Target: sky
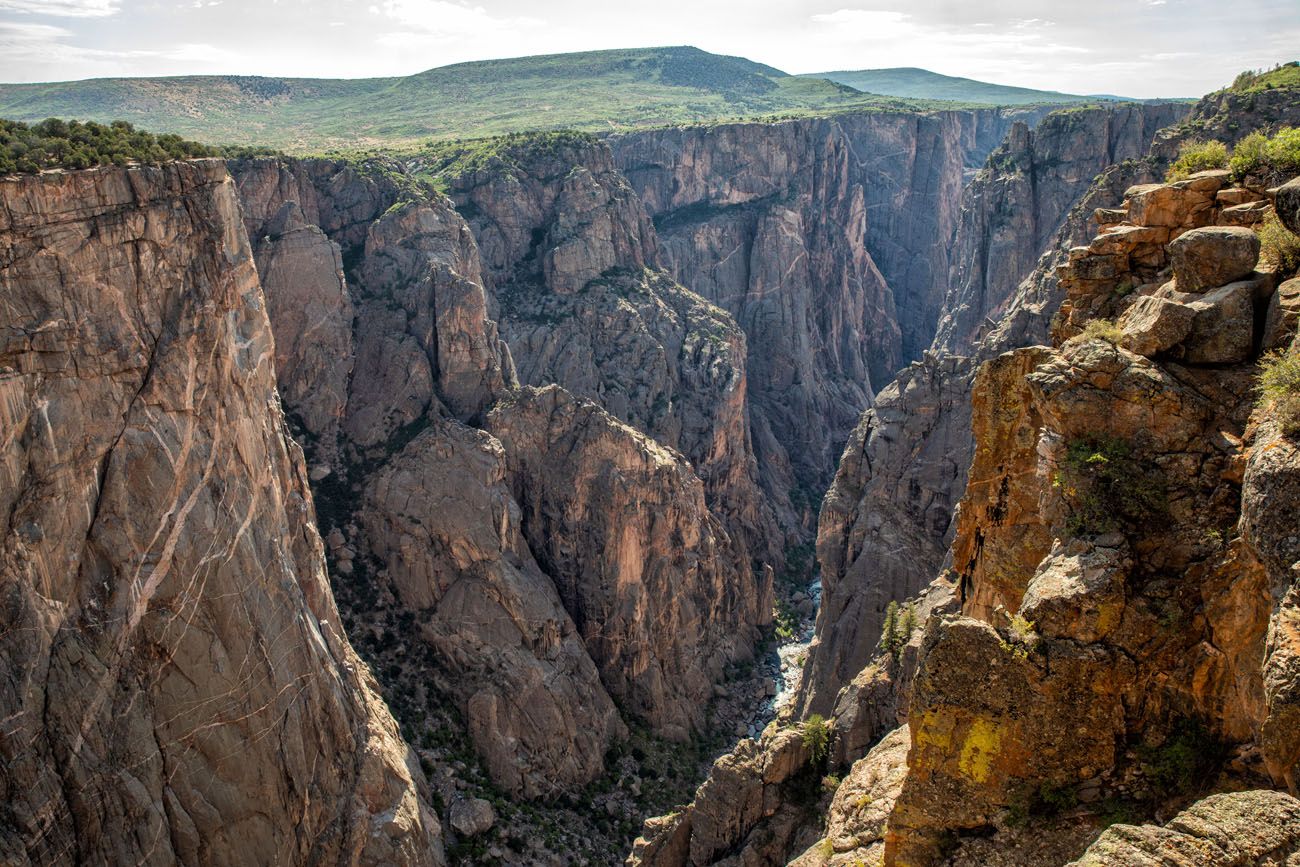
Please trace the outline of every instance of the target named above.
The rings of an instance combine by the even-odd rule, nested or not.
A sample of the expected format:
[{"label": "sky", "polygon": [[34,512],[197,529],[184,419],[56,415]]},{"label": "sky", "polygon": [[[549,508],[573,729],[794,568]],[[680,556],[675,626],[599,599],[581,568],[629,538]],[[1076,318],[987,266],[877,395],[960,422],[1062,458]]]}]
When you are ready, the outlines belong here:
[{"label": "sky", "polygon": [[627,4],[581,0],[83,0],[0,0],[0,82],[51,81],[110,76],[155,76],[205,73],[346,78],[403,75],[456,62],[606,48],[691,45],[713,52],[740,55],[793,73],[906,66],[1001,83],[1079,93],[1106,93],[1137,97],[1196,96],[1227,84],[1242,69],[1268,67],[1300,56],[1300,0],[1088,0],[1084,2],[1032,2],[1028,0],[823,0],[667,1]]}]

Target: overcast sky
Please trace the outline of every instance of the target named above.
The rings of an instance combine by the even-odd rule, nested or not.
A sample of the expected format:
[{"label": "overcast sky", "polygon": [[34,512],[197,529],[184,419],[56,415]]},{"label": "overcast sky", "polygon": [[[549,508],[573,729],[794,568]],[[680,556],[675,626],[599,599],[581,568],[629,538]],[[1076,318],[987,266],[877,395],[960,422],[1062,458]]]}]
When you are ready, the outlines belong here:
[{"label": "overcast sky", "polygon": [[793,72],[911,66],[1002,83],[1086,93],[1114,93],[1139,97],[1198,95],[1227,83],[1241,69],[1268,66],[1300,55],[1300,0],[1091,0],[1061,3],[1024,0],[835,0],[712,2],[705,0],[662,0],[632,4],[578,0],[89,0],[0,0],[0,81],[50,81],[105,76],[209,73],[341,77],[401,75],[461,61],[605,48],[690,44],[717,53],[737,54]]}]

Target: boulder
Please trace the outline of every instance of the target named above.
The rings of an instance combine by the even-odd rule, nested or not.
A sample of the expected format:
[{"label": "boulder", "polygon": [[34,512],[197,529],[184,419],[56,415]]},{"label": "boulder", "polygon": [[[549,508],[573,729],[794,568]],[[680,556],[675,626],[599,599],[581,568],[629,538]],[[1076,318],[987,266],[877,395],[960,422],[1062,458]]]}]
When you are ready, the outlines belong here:
[{"label": "boulder", "polygon": [[1215,226],[1188,231],[1169,244],[1169,253],[1178,289],[1183,292],[1200,292],[1240,280],[1252,273],[1258,260],[1260,243],[1257,235],[1249,229],[1238,227],[1223,227]]},{"label": "boulder", "polygon": [[1059,544],[1039,567],[1025,594],[1020,611],[1022,617],[1035,624],[1038,632],[1047,638],[1068,638],[1087,643],[1102,639],[1119,625],[1125,604],[1125,578],[1130,564],[1125,550],[1077,541],[1065,546]]},{"label": "boulder", "polygon": [[1228,207],[1265,200],[1265,197],[1251,190],[1244,188],[1230,188],[1219,191],[1214,199],[1219,207]]},{"label": "boulder", "polygon": [[1291,232],[1300,234],[1300,176],[1277,188],[1274,198],[1274,206],[1281,221]]},{"label": "boulder", "polygon": [[1282,348],[1289,344],[1297,330],[1297,322],[1300,318],[1300,278],[1294,278],[1281,284],[1275,293],[1271,296],[1263,330],[1262,349],[1267,351]]},{"label": "boulder", "polygon": [[1147,296],[1137,299],[1121,318],[1118,324],[1123,334],[1121,345],[1132,352],[1149,357],[1168,351],[1182,342],[1191,331],[1196,312],[1189,306],[1170,299],[1156,296]]},{"label": "boulder", "polygon": [[1194,189],[1163,184],[1145,184],[1132,187],[1126,191],[1129,219],[1132,223],[1142,226],[1156,226],[1172,228],[1194,228],[1211,223],[1215,194]]},{"label": "boulder", "polygon": [[469,837],[481,834],[491,829],[495,822],[495,813],[491,804],[486,800],[478,798],[470,798],[456,801],[451,805],[448,818],[451,826],[458,834]]},{"label": "boulder", "polygon": [[1254,332],[1253,299],[1255,288],[1255,281],[1240,281],[1217,289],[1186,305],[1195,313],[1190,333],[1185,341],[1185,360],[1192,363],[1207,364],[1234,363],[1243,361],[1251,356]]},{"label": "boulder", "polygon": [[1220,223],[1232,226],[1253,226],[1263,222],[1269,211],[1270,207],[1267,202],[1257,201],[1227,207],[1220,213]]}]

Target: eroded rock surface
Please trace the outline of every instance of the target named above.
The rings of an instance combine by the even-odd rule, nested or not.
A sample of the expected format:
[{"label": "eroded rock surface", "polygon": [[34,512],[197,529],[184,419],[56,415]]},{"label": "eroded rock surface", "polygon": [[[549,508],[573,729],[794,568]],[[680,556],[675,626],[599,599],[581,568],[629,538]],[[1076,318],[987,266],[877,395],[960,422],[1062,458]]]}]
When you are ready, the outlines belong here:
[{"label": "eroded rock surface", "polygon": [[702,486],[681,456],[618,421],[591,402],[575,398],[557,385],[539,390],[526,387],[491,412],[487,428],[503,442],[516,496],[522,507],[524,533],[541,564],[555,579],[558,590],[610,693],[631,712],[671,738],[680,739],[700,729],[706,704],[727,662],[750,658],[759,626],[771,617],[771,585],[751,585],[746,562],[738,559],[723,526],[708,512]]},{"label": "eroded rock surface", "polygon": [[344,634],[328,583],[302,453],[286,433],[276,392],[272,334],[233,184],[220,161],[200,161],[159,168],[103,169],[0,182],[0,307],[2,311],[0,500],[10,518],[0,554],[0,585],[6,602],[0,650],[8,676],[0,697],[4,720],[0,861],[25,863],[443,863],[438,822],[424,805],[397,728]]}]

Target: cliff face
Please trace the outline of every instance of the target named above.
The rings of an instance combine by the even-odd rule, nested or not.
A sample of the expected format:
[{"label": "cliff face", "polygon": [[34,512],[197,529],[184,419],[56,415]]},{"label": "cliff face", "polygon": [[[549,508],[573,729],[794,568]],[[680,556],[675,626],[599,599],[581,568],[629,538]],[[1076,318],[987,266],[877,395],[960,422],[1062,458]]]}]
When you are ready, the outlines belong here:
[{"label": "cliff face", "polygon": [[[1177,117],[1179,106],[1145,105],[1075,110],[1049,115],[1032,131],[1018,123],[965,193],[943,316],[930,355],[901,372],[863,416],[847,444],[819,520],[818,555],[822,567],[823,595],[816,635],[801,688],[801,706],[808,712],[827,713],[838,690],[862,667],[875,649],[887,602],[912,597],[941,570],[951,536],[952,511],[964,488],[973,445],[969,430],[972,377],[980,361],[1007,349],[1046,338],[1047,323],[1061,298],[1054,269],[1068,249],[1087,237],[1093,208],[1113,201],[1128,184],[1152,179],[1152,170],[1135,164],[1105,173],[1108,164],[1143,155],[1157,127]],[[997,327],[984,326],[988,317],[999,317]]]},{"label": "cliff face", "polygon": [[756,592],[731,555],[725,529],[708,511],[700,482],[680,456],[624,425],[592,403],[578,399],[556,385],[540,390],[527,388],[492,411],[487,428],[503,442],[523,515],[524,533],[541,564],[557,579],[557,588],[611,695],[626,709],[669,738],[680,740],[701,729],[707,705],[727,663],[751,658],[760,623],[770,618],[771,597]]},{"label": "cliff face", "polygon": [[1011,123],[1010,116],[991,111],[919,115],[853,114],[827,119],[682,128],[610,137],[616,161],[655,221],[663,263],[679,281],[732,314],[746,333],[751,351],[749,382],[753,437],[766,492],[785,510],[807,508],[787,498],[790,490],[820,491],[828,481],[837,450],[875,389],[892,379],[895,370],[928,343],[934,327],[966,166],[978,165]]},{"label": "cliff face", "polygon": [[0,504],[8,518],[0,552],[0,584],[5,600],[0,649],[8,675],[0,699],[4,720],[0,859],[10,863],[442,863],[438,822],[423,805],[397,728],[344,634],[329,586],[301,452],[285,431],[276,390],[271,331],[233,185],[220,162],[209,161],[149,169],[109,169],[0,181],[1,412]]},{"label": "cliff face", "polygon": [[591,138],[577,137],[557,145],[545,140],[522,143],[480,169],[451,179],[451,192],[482,248],[491,298],[523,383],[540,387],[555,383],[602,406],[608,412],[688,457],[704,483],[710,506],[726,525],[737,566],[747,572],[750,562],[780,564],[782,555],[781,533],[774,510],[758,487],[758,472],[749,433],[747,349],[744,335],[728,314],[680,285],[659,268],[657,236],[637,195],[614,167],[608,146]]},{"label": "cliff face", "polygon": [[[477,248],[469,229],[446,200],[411,187],[394,164],[360,168],[328,161],[260,161],[235,166],[271,286],[284,294],[269,305],[283,361],[286,404],[302,420],[323,501],[337,580],[348,587],[349,614],[388,632],[390,617],[416,615],[415,636],[434,650],[439,669],[423,672],[456,699],[475,747],[499,785],[532,796],[586,781],[602,771],[605,749],[624,728],[549,577],[538,568],[521,535],[520,511],[510,492],[503,449],[497,440],[458,421],[479,418],[513,379],[511,361],[488,315]],[[297,382],[312,383],[320,373],[313,356],[321,346],[334,347],[346,402],[334,402],[321,428],[295,403]],[[300,314],[311,298],[327,298],[336,311],[358,312],[309,319]],[[297,222],[294,233],[277,232],[286,217]],[[276,268],[298,250],[298,267]],[[350,264],[345,275],[329,266],[342,259]],[[312,239],[311,248],[295,242],[295,234]],[[301,225],[314,216],[326,226]]]},{"label": "cliff face", "polygon": [[[416,640],[432,651],[431,664],[385,664],[386,687],[399,693],[421,693],[431,683],[455,702],[474,746],[497,785],[531,798],[573,789],[602,773],[608,747],[627,733],[610,695],[659,734],[678,740],[697,730],[726,663],[750,657],[758,626],[771,616],[771,570],[751,571],[745,540],[730,533],[737,526],[761,540],[774,521],[761,507],[744,435],[744,338],[723,313],[642,264],[653,255],[654,233],[633,195],[601,166],[596,145],[585,166],[517,173],[487,172],[468,185],[483,219],[475,224],[489,254],[483,266],[475,233],[443,197],[419,187],[395,164],[353,166],[329,161],[256,161],[235,167],[265,268],[284,298],[269,303],[283,361],[286,400],[308,443],[337,585],[354,628],[378,635],[379,649]],[[561,380],[699,455],[697,465],[559,387],[518,393],[512,357],[488,312],[496,305],[525,377]],[[294,387],[319,376],[341,382],[326,412],[309,412],[322,393]],[[422,710],[413,725],[420,736],[442,737]],[[310,315],[310,299],[321,299],[327,315]],[[526,238],[522,260],[513,243]]]},{"label": "cliff face", "polygon": [[1110,166],[1145,154],[1158,131],[1179,119],[1188,109],[1176,104],[1108,106],[1059,111],[1049,115],[1033,130],[1017,122],[1006,139],[990,156],[987,164],[964,193],[940,320],[930,349],[959,356],[971,354],[983,332],[1000,319],[1020,283],[1031,274],[1040,256],[1097,175]]},{"label": "cliff face", "polygon": [[[1252,515],[1293,483],[1288,437],[1280,433],[1275,406],[1252,410],[1257,354],[1269,341],[1294,335],[1265,335],[1267,312],[1290,296],[1276,293],[1276,274],[1254,271],[1259,244],[1250,229],[1214,226],[1227,203],[1264,194],[1225,189],[1227,172],[1208,172],[1174,184],[1130,188],[1124,208],[1087,247],[1075,248],[1061,274],[1068,301],[1055,330],[1055,348],[1030,347],[1003,355],[981,368],[974,386],[973,427],[977,445],[952,547],[964,617],[929,622],[911,702],[909,772],[889,819],[886,859],[908,864],[940,863],[951,853],[947,835],[1000,833],[1023,791],[1070,791],[1088,803],[1116,797],[1159,807],[1182,803],[1204,789],[1291,785],[1297,751],[1293,713],[1293,650],[1287,640],[1289,581],[1277,580],[1294,561],[1287,531],[1275,538],[1276,519]],[[1079,328],[1091,312],[1120,316],[1105,340]],[[1191,750],[1192,758],[1173,760],[1171,750]]]}]

